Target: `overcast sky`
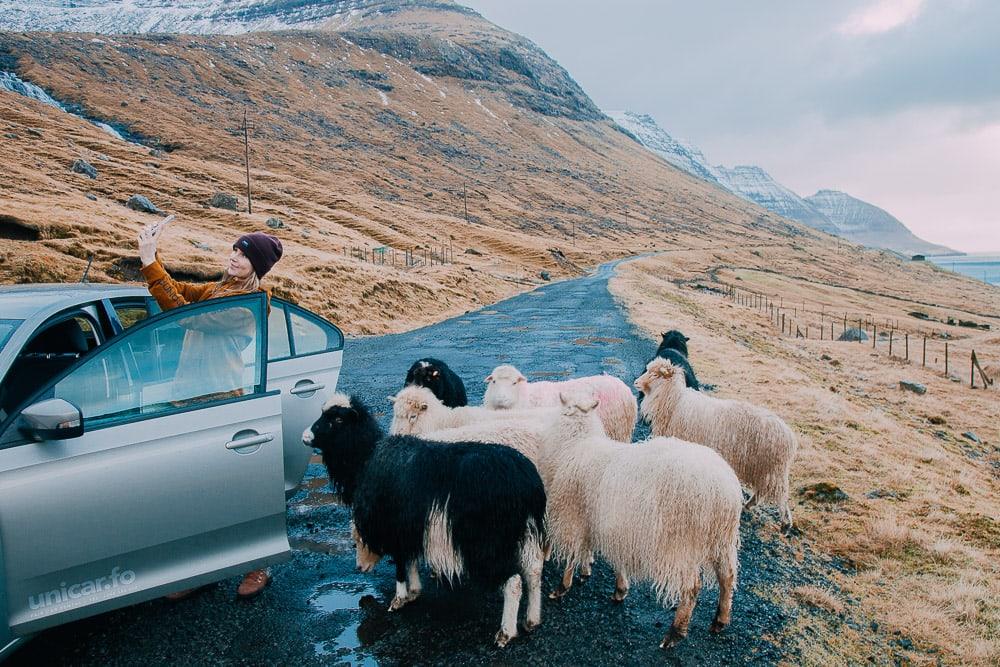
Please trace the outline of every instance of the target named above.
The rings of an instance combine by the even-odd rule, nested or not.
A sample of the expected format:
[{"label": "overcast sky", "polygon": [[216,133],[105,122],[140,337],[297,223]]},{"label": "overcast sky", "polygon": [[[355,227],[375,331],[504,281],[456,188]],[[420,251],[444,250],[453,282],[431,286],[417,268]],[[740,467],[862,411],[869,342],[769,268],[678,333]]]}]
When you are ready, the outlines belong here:
[{"label": "overcast sky", "polygon": [[921,237],[965,251],[1000,251],[1000,0],[839,0],[835,2],[792,0],[718,1],[628,0],[458,0],[499,25],[528,37],[564,66],[603,110],[627,109],[651,114],[665,130],[700,147],[712,164],[757,164],[803,197],[825,188],[841,190],[888,210]]}]

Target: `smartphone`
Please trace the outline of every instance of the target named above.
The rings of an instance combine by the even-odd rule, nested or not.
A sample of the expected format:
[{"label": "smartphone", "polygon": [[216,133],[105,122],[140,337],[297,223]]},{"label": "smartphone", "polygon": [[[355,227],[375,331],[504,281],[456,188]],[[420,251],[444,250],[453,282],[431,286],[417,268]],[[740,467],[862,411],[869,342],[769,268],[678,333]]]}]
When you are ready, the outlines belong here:
[{"label": "smartphone", "polygon": [[165,226],[172,221],[176,216],[172,214],[161,220],[150,227],[150,232],[154,235],[158,234],[162,229]]}]

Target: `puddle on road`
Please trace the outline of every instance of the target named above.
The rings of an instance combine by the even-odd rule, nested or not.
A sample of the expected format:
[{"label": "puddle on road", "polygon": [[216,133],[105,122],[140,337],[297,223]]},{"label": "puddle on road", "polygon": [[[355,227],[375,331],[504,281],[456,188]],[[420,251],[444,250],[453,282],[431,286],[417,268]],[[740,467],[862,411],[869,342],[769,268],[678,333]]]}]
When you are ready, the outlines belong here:
[{"label": "puddle on road", "polygon": [[573,341],[573,344],[581,346],[595,346],[598,344],[620,344],[625,342],[623,338],[607,337],[592,337],[586,337],[578,338]]},{"label": "puddle on road", "polygon": [[337,663],[363,667],[374,667],[379,664],[374,658],[357,652],[364,644],[359,634],[362,617],[360,606],[361,598],[374,592],[369,584],[361,582],[335,582],[319,586],[308,600],[319,612],[328,614],[349,612],[351,620],[336,638],[313,642],[314,654],[320,657],[336,658]]}]

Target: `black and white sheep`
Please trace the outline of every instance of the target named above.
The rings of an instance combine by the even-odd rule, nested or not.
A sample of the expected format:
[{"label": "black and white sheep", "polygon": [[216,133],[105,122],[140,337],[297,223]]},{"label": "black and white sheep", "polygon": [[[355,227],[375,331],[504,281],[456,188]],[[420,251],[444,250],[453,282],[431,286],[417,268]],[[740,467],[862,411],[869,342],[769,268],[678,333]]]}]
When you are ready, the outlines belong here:
[{"label": "black and white sheep", "polygon": [[468,405],[464,383],[458,375],[451,370],[445,362],[434,358],[423,358],[413,363],[408,372],[403,386],[421,386],[430,389],[438,399],[448,407],[459,407]]},{"label": "black and white sheep", "polygon": [[367,408],[356,398],[337,393],[327,402],[319,419],[302,435],[305,445],[320,449],[333,487],[345,504],[352,506],[358,567],[369,571],[381,555],[390,555],[395,562],[396,592],[388,610],[394,611],[417,598],[422,590],[417,565],[422,560],[437,576],[450,582],[466,580],[488,586],[502,586],[504,598],[502,623],[494,641],[504,647],[517,633],[517,614],[524,584],[528,599],[524,630],[531,631],[541,622],[541,595],[542,549],[546,496],[540,476],[532,463],[523,454],[501,444],[433,442],[410,436],[385,436]]},{"label": "black and white sheep", "polygon": [[684,372],[686,386],[696,390],[700,389],[700,385],[690,364],[687,343],[690,339],[678,330],[671,330],[661,334],[662,339],[654,358],[659,357],[670,361],[674,366],[682,368]]}]

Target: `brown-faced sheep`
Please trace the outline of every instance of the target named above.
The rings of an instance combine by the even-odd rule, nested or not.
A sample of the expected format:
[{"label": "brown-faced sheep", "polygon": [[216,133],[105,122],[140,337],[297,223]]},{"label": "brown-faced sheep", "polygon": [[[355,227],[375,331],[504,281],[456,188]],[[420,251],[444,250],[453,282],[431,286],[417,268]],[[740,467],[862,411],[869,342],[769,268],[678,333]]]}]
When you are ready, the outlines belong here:
[{"label": "brown-faced sheep", "polygon": [[603,556],[616,571],[616,591],[611,599],[620,602],[627,596],[630,578],[650,580],[660,602],[679,601],[674,621],[660,646],[671,647],[687,635],[688,627],[704,576],[713,572],[720,587],[719,605],[710,631],[719,632],[729,623],[737,570],[742,490],[735,473],[719,454],[709,448],[673,438],[654,438],[636,445],[620,443],[605,436],[595,410],[598,401],[588,396],[563,397],[561,413],[546,426],[537,466],[547,489],[546,531],[557,558],[568,566],[556,597],[563,595],[571,584],[573,567],[592,549]]},{"label": "brown-faced sheep", "polygon": [[647,365],[646,372],[636,380],[635,386],[646,395],[641,410],[642,416],[651,426],[651,433],[660,436],[673,436],[710,447],[720,453],[736,472],[739,478],[754,494],[747,506],[762,502],[778,505],[785,529],[791,529],[792,517],[789,501],[789,471],[797,449],[797,437],[783,420],[768,410],[740,401],[715,398],[686,387],[683,370],[658,357]]},{"label": "brown-faced sheep", "polygon": [[631,442],[638,412],[636,397],[625,383],[611,375],[600,375],[555,382],[547,381],[529,382],[517,368],[509,365],[500,365],[485,380],[488,385],[484,396],[483,405],[496,410],[504,410],[549,407],[560,407],[560,392],[582,391],[591,392],[599,400],[598,414],[609,437],[620,442]]}]

